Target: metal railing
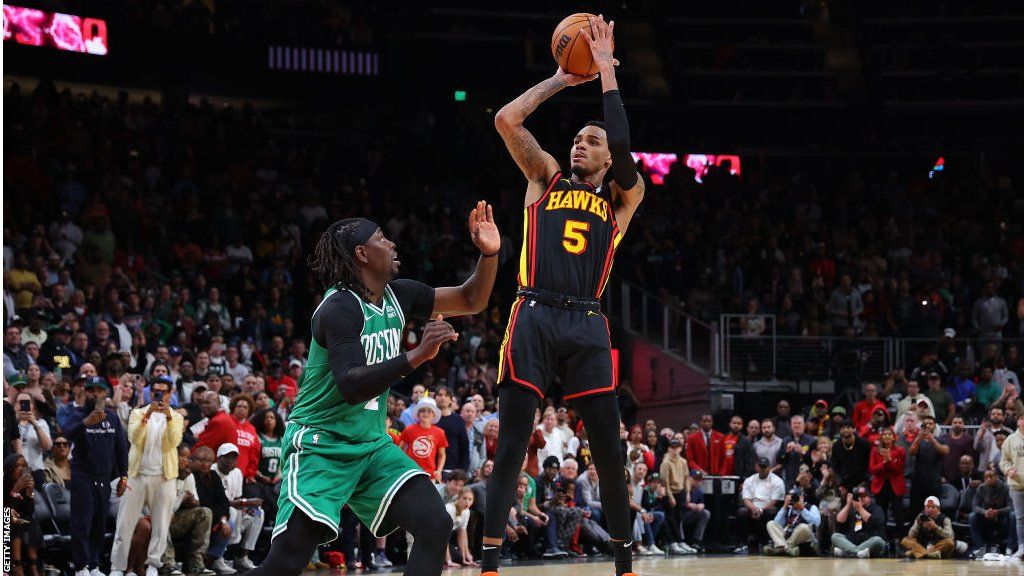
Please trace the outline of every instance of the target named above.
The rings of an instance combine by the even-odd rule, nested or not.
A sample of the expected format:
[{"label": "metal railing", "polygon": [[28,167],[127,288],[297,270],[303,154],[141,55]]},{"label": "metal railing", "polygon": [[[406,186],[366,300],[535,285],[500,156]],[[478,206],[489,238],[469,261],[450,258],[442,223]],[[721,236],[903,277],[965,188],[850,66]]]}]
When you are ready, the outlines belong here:
[{"label": "metal railing", "polygon": [[[879,380],[896,368],[904,368],[908,371],[920,365],[922,354],[939,350],[939,339],[885,338],[845,338],[826,336],[784,336],[776,334],[774,316],[753,314],[722,314],[718,323],[721,351],[720,362],[713,371],[726,379],[761,381],[769,380],[790,381],[832,381],[838,384],[858,383],[868,380]],[[1000,355],[1011,345],[1024,346],[1024,339],[985,339],[957,338],[955,342],[960,357],[970,364]]]},{"label": "metal railing", "polygon": [[624,279],[616,278],[608,284],[603,297],[605,313],[621,325],[625,330],[640,334],[648,341],[684,359],[693,366],[709,374],[713,373],[719,362],[719,334],[716,326],[701,321],[683,311],[682,306],[668,298],[659,297]]}]

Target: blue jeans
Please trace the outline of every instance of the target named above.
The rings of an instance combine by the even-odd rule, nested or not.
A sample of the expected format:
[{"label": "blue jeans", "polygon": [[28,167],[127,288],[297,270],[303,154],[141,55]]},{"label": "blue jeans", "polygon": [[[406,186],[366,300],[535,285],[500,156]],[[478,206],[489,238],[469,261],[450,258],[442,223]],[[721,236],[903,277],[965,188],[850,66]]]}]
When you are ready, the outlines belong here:
[{"label": "blue jeans", "polygon": [[644,528],[644,542],[647,547],[655,544],[655,539],[665,521],[665,513],[662,511],[653,511],[649,512],[654,518],[650,524],[645,523]]},{"label": "blue jeans", "polygon": [[1000,530],[1006,530],[1006,546],[1014,551],[1017,546],[1016,521],[1015,513],[1011,512],[1000,514],[993,520],[988,519],[982,514],[973,511],[969,516],[969,523],[972,543],[972,547],[977,548],[984,546],[1001,544],[1002,540],[999,536]]},{"label": "blue jeans", "polygon": [[[230,538],[224,536],[222,531],[211,533],[208,551],[208,555],[213,558],[222,558],[229,543]],[[235,529],[235,524],[229,520],[229,524],[233,533]]]}]

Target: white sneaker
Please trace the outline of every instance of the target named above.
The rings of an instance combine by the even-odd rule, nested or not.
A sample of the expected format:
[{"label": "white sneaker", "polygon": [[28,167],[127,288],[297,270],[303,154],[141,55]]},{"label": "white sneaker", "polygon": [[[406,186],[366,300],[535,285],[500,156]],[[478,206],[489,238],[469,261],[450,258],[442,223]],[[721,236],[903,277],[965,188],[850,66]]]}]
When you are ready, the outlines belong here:
[{"label": "white sneaker", "polygon": [[75,576],[90,576],[90,573],[88,569],[82,569],[75,572]]},{"label": "white sneaker", "polygon": [[159,576],[159,571],[157,567],[151,565],[147,565],[146,572],[145,576]]},{"label": "white sneaker", "polygon": [[834,547],[833,549],[833,553],[834,557],[838,558],[842,558],[845,557],[843,550],[838,547]]},{"label": "white sneaker", "polygon": [[650,555],[655,555],[664,556],[665,552],[657,547],[654,543],[648,549],[648,551],[652,554]]},{"label": "white sneaker", "polygon": [[219,574],[229,575],[237,573],[237,570],[228,565],[223,557],[217,559],[212,565],[212,569]]},{"label": "white sneaker", "polygon": [[97,568],[94,568],[89,571],[89,576],[107,576],[102,572],[100,571],[97,566]]},{"label": "white sneaker", "polygon": [[862,559],[866,559],[870,558],[870,550],[868,549],[864,549],[856,552],[856,556]]},{"label": "white sneaker", "polygon": [[643,545],[638,545],[637,551],[639,555],[644,556],[649,556],[653,555],[649,548]]},{"label": "white sneaker", "polygon": [[1024,555],[1024,545],[1019,545],[1019,546],[1016,552],[1012,554],[1012,557],[1016,559],[1021,559]]},{"label": "white sneaker", "polygon": [[[256,566],[247,556],[243,556],[234,560],[233,567],[237,570],[250,570],[255,568]],[[151,576],[148,573],[147,576]]]},{"label": "white sneaker", "polygon": [[124,576],[123,572],[119,570],[112,570],[109,574],[109,576]]},{"label": "white sneaker", "polygon": [[696,554],[699,552],[695,549],[684,542],[679,542],[677,546],[687,554]]}]

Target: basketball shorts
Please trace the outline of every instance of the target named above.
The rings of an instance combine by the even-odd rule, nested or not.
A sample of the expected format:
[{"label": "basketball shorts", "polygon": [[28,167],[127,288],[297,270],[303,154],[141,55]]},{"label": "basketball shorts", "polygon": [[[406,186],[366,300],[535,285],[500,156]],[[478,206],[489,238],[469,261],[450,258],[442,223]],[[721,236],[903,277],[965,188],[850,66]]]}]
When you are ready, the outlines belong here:
[{"label": "basketball shorts", "polygon": [[275,527],[272,538],[283,533],[293,512],[297,509],[332,532],[323,542],[330,542],[337,538],[339,533],[341,510],[346,503],[356,515],[378,537],[385,536],[399,527],[386,521],[388,508],[399,489],[413,476],[427,474],[384,434],[378,445],[353,444],[329,432],[293,423],[288,425],[283,439],[282,468],[282,481]]},{"label": "basketball shorts", "polygon": [[562,301],[560,296],[531,289],[522,289],[513,305],[501,350],[498,381],[500,386],[510,382],[525,387],[543,398],[552,379],[564,369],[563,387],[566,401],[585,396],[615,392],[616,384],[613,380],[609,326],[596,301],[584,302]]}]

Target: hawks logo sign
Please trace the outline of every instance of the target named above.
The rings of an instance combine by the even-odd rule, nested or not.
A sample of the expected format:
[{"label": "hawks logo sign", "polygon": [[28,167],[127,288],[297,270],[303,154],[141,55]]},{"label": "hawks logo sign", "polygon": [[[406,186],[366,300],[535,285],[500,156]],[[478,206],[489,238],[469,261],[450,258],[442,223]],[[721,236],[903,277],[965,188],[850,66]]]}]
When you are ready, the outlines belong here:
[{"label": "hawks logo sign", "polygon": [[433,454],[434,446],[434,439],[428,436],[421,436],[414,440],[411,447],[412,453],[419,458],[428,458]]}]

